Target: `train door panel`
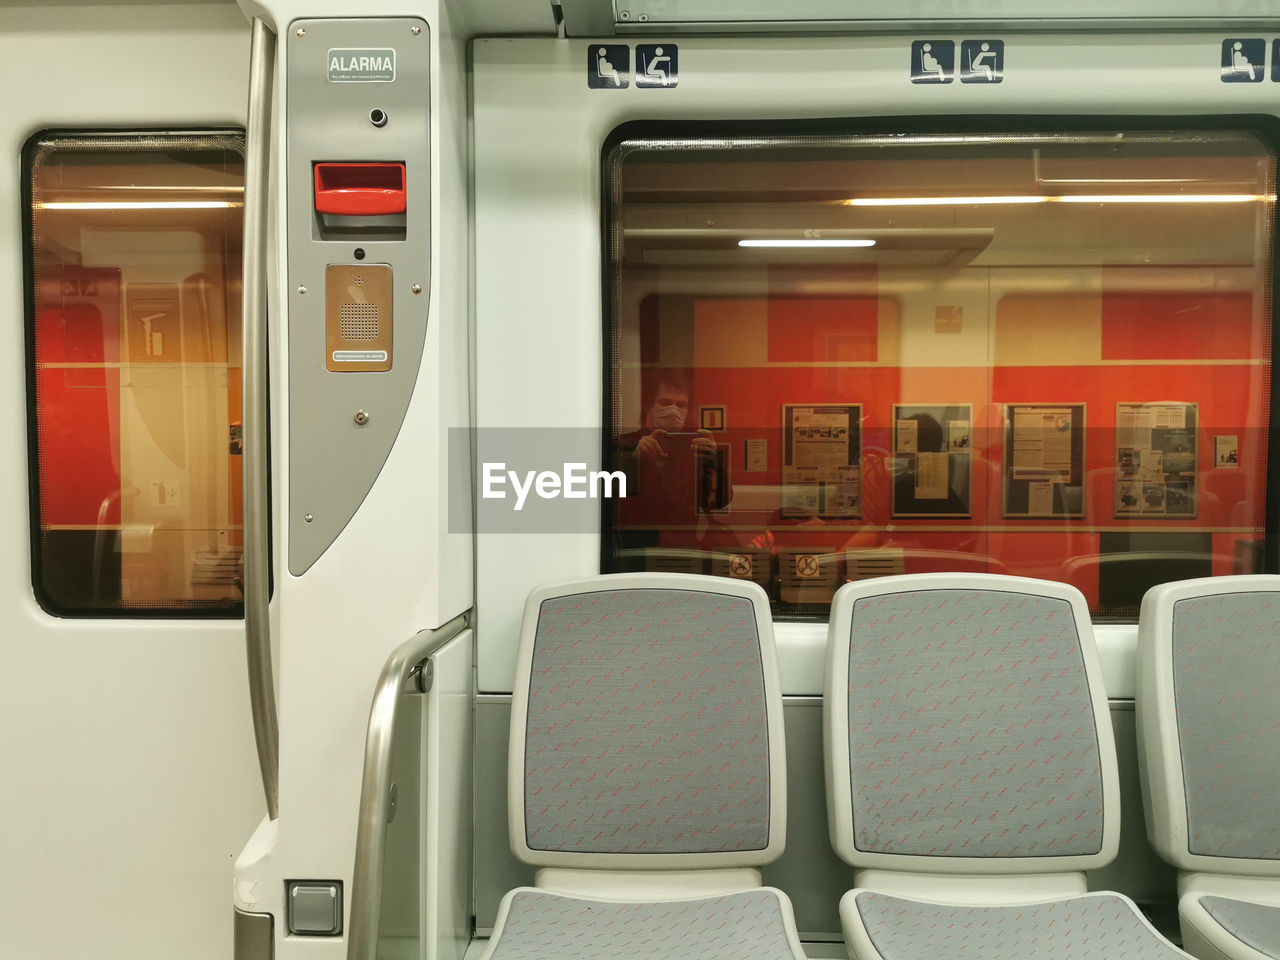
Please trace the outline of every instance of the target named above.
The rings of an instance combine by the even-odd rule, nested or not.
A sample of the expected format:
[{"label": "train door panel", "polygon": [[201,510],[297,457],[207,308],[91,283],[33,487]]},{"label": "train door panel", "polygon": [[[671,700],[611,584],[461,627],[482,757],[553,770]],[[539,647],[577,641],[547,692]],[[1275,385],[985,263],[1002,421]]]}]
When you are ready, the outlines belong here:
[{"label": "train door panel", "polygon": [[[270,138],[273,156],[266,194],[275,223],[268,250],[272,356],[283,379],[273,477],[280,562],[271,643],[279,661],[279,816],[263,822],[235,864],[233,906],[246,928],[271,917],[272,929],[260,942],[281,958],[379,949],[370,930],[431,956],[457,953],[468,906],[470,833],[457,827],[469,807],[471,634],[461,631],[472,605],[471,498],[468,422],[468,255],[465,41],[457,9],[443,3],[421,3],[410,12],[275,0],[241,5],[275,38]],[[403,803],[370,812],[361,785],[378,742],[369,707],[385,667],[405,645],[446,627],[452,639],[438,653],[431,703],[409,705],[391,762],[422,783],[396,787]],[[366,843],[410,845],[386,854],[385,870],[422,886],[385,891],[381,929],[365,872],[373,860]],[[294,900],[295,881],[334,912],[319,923]],[[396,818],[389,830],[356,828]]]},{"label": "train door panel", "polygon": [[[232,945],[225,904],[229,864],[263,808],[244,679],[244,632],[239,610],[239,274],[247,24],[234,6],[134,6],[3,10],[5,84],[12,91],[3,126],[9,211],[4,272],[8,308],[5,392],[12,415],[0,431],[6,511],[1,605],[6,624],[0,650],[0,720],[2,740],[0,927],[7,957],[143,957],[228,955]],[[75,889],[74,923],[66,915],[70,889]]]}]

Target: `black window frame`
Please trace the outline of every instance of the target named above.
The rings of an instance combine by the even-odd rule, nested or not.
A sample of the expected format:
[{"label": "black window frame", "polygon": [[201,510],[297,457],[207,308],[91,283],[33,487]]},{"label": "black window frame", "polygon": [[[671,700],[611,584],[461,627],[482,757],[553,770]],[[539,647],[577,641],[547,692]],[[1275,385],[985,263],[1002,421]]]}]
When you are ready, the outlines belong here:
[{"label": "black window frame", "polygon": [[[143,619],[148,620],[244,620],[243,584],[238,584],[242,596],[237,600],[190,607],[126,606],[83,608],[63,605],[44,590],[41,575],[45,561],[40,513],[39,442],[36,402],[37,376],[36,345],[37,304],[35,268],[33,186],[34,163],[42,143],[55,138],[77,139],[162,138],[224,137],[239,139],[242,159],[247,154],[247,135],[244,127],[228,126],[182,128],[169,126],[152,128],[132,125],[125,127],[53,127],[36,130],[23,144],[20,163],[20,201],[22,206],[23,310],[26,387],[26,412],[28,463],[28,523],[33,597],[43,611],[60,619],[97,620]],[[268,599],[274,593],[274,560],[269,569]],[[268,531],[268,555],[274,557],[270,525]],[[268,434],[268,479],[270,475],[270,438]]]},{"label": "black window frame", "polygon": [[[1201,130],[1248,133],[1258,138],[1272,154],[1276,182],[1280,186],[1280,116],[1252,113],[1178,115],[1082,114],[1042,115],[1008,114],[936,115],[779,120],[633,120],[618,125],[604,138],[599,157],[599,212],[601,280],[602,392],[601,464],[614,468],[614,350],[619,319],[621,217],[615,214],[620,202],[613,192],[613,168],[623,160],[627,142],[635,140],[669,141],[815,137],[820,138],[907,135],[1008,135],[1175,132]],[[1280,302],[1280,203],[1273,203],[1271,229],[1270,344],[1270,390],[1263,520],[1262,573],[1280,574],[1280,533],[1273,528],[1280,513],[1280,424],[1276,415],[1280,399],[1280,345],[1277,341],[1277,306]],[[627,569],[617,562],[612,500],[600,500],[599,572],[618,572]],[[772,616],[779,622],[828,622],[829,615],[779,611],[771,596]],[[1136,624],[1136,619],[1104,622]]]}]

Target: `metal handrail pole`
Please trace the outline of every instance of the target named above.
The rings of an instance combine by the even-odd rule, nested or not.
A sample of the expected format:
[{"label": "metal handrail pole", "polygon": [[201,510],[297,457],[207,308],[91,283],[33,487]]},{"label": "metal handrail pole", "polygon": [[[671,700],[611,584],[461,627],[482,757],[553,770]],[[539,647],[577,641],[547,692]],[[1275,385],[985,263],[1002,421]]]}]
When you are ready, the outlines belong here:
[{"label": "metal handrail pole", "polygon": [[394,716],[398,699],[412,678],[418,676],[418,668],[442,647],[465,631],[470,625],[470,614],[462,614],[434,630],[423,630],[399,646],[386,660],[374,693],[367,730],[350,903],[347,960],[376,960],[378,920],[381,903],[381,883],[386,850],[387,807],[391,782],[391,754],[394,735]]}]

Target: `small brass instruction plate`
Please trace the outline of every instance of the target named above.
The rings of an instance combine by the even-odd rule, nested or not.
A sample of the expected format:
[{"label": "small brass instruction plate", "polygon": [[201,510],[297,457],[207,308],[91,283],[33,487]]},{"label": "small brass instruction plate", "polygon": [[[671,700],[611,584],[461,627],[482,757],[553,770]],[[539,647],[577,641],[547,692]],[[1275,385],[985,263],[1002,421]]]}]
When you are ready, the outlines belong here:
[{"label": "small brass instruction plate", "polygon": [[386,264],[331,264],[326,267],[326,368],[333,372],[368,372],[389,371],[392,366],[393,326],[393,269]]}]

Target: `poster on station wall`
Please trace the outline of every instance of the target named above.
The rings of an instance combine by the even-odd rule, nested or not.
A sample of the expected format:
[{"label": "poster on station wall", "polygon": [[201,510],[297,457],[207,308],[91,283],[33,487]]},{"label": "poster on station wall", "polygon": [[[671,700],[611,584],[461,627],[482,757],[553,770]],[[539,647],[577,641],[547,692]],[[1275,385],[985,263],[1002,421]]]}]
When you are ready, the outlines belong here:
[{"label": "poster on station wall", "polygon": [[972,459],[972,406],[959,404],[902,404],[893,406],[893,453],[889,463],[892,479],[892,516],[897,517],[930,516],[971,517]]},{"label": "poster on station wall", "polygon": [[782,457],[782,517],[787,518],[825,517],[834,518],[860,518],[862,514],[861,479],[861,405],[809,405],[789,404],[782,407],[783,438]]},{"label": "poster on station wall", "polygon": [[1040,404],[1009,404],[1005,406],[1004,479],[1003,515],[1007,518],[1030,517],[1083,517],[1085,403],[1044,403]]},{"label": "poster on station wall", "polygon": [[1177,402],[1117,403],[1115,460],[1116,466],[1115,517],[1150,516],[1173,517],[1195,517],[1197,512],[1196,487],[1198,404]]}]

